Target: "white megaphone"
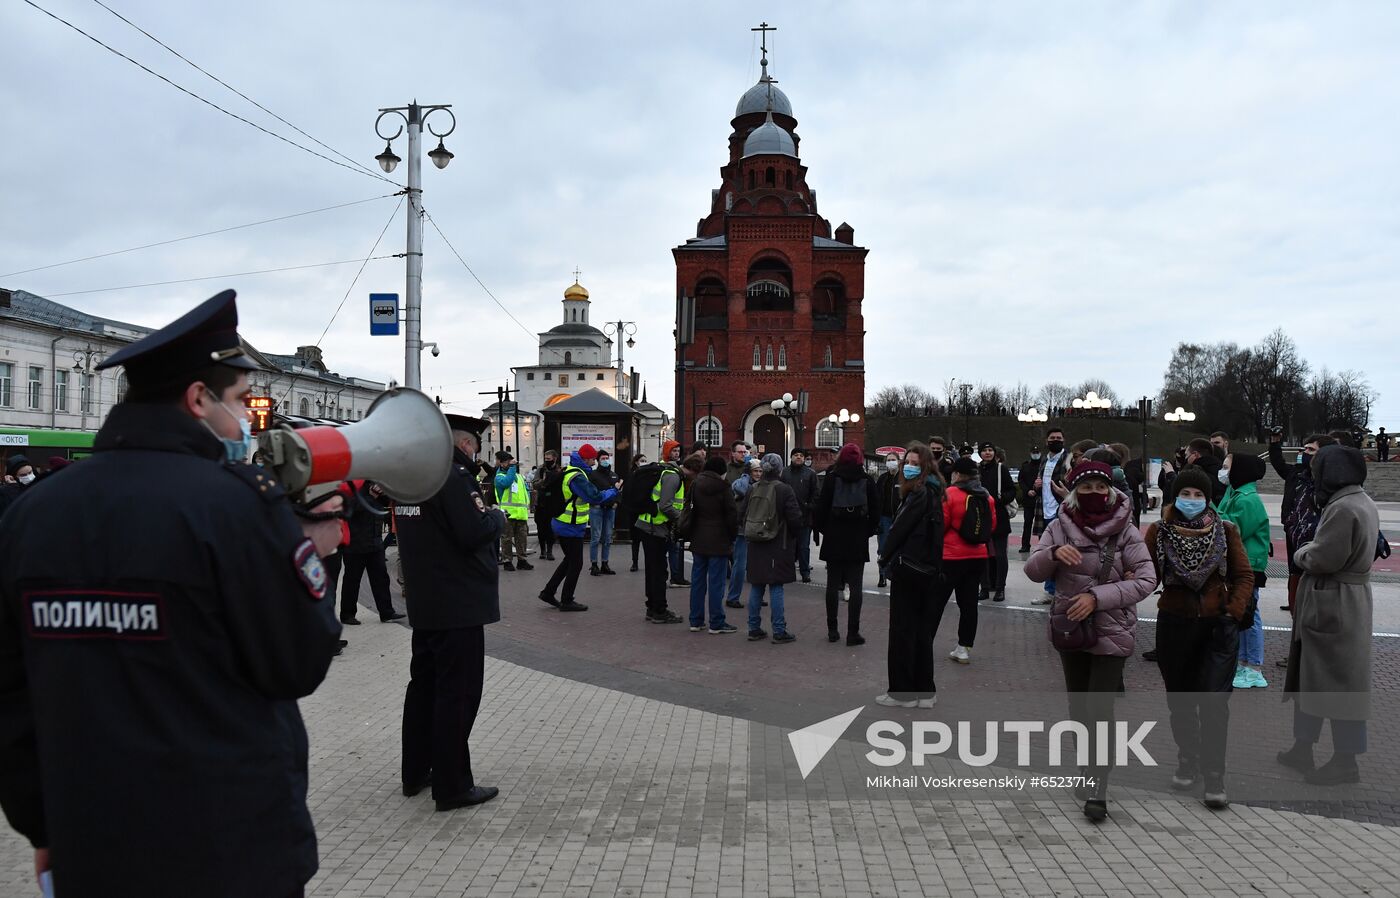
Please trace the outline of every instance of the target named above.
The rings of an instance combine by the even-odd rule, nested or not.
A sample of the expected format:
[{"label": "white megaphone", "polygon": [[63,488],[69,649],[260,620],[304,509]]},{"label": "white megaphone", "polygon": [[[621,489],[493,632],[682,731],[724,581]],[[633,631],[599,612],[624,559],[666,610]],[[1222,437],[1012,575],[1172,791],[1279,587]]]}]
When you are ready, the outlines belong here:
[{"label": "white megaphone", "polygon": [[291,497],[303,506],[315,505],[315,500],[333,491],[341,481],[363,479],[375,481],[391,499],[407,504],[421,503],[439,492],[451,470],[454,447],[448,422],[433,400],[417,390],[402,387],[389,390],[375,399],[362,421],[341,427],[323,426],[295,429],[284,423],[259,435],[259,448],[266,465]]}]

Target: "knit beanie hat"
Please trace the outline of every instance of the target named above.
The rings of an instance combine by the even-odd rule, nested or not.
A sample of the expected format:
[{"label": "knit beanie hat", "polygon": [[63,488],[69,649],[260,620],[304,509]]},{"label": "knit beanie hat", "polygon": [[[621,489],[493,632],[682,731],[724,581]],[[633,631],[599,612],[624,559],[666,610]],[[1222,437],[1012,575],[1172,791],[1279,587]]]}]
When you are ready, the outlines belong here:
[{"label": "knit beanie hat", "polygon": [[598,454],[597,449],[590,444],[584,443],[577,451],[578,456],[586,461],[591,462],[597,458]]},{"label": "knit beanie hat", "polygon": [[15,476],[20,469],[31,464],[30,460],[25,455],[16,455],[9,458],[6,463],[6,475]]},{"label": "knit beanie hat", "polygon": [[980,468],[977,462],[971,456],[963,456],[953,463],[952,469],[954,473],[960,473],[967,476],[980,476]]},{"label": "knit beanie hat", "polygon": [[663,444],[661,456],[659,460],[664,464],[669,462],[671,453],[673,449],[679,448],[681,444],[677,441],[673,440],[668,440]]},{"label": "knit beanie hat", "polygon": [[847,464],[861,465],[863,460],[863,453],[859,446],[852,442],[844,445],[839,452],[837,460],[838,463]]},{"label": "knit beanie hat", "polygon": [[1113,484],[1113,470],[1106,463],[1094,461],[1082,461],[1071,470],[1067,479],[1067,486],[1072,490],[1085,480],[1096,478],[1103,480],[1109,484]]},{"label": "knit beanie hat", "polygon": [[1243,453],[1234,453],[1231,457],[1231,466],[1229,470],[1229,482],[1231,486],[1237,489],[1245,485],[1259,481],[1265,476],[1266,468],[1264,460],[1255,455]]},{"label": "knit beanie hat", "polygon": [[764,475],[780,472],[783,468],[784,464],[782,457],[775,453],[768,453],[763,456],[761,464],[761,469]]},{"label": "knit beanie hat", "polygon": [[1209,501],[1213,493],[1213,484],[1212,479],[1202,468],[1192,465],[1182,469],[1172,481],[1167,499],[1173,502],[1184,488],[1194,488],[1201,491]]}]

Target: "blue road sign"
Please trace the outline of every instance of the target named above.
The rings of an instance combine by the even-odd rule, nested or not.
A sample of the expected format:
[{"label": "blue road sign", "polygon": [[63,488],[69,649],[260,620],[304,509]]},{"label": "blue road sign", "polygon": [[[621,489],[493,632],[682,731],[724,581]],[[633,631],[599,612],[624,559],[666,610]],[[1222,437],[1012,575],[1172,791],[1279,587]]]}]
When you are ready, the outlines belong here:
[{"label": "blue road sign", "polygon": [[395,293],[373,293],[369,295],[370,305],[370,334],[377,336],[397,336],[399,332],[399,295]]}]

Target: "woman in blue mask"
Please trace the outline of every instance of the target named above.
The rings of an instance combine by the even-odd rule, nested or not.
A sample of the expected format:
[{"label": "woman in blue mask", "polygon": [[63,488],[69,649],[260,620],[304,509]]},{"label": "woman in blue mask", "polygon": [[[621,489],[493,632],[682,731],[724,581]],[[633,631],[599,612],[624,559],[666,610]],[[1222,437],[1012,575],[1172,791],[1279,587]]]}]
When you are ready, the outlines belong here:
[{"label": "woman in blue mask", "polygon": [[1192,790],[1204,778],[1204,804],[1215,810],[1229,806],[1224,782],[1229,715],[1228,700],[1233,684],[1242,624],[1249,610],[1255,583],[1250,561],[1237,526],[1223,519],[1208,501],[1213,489],[1212,476],[1197,466],[1188,466],[1173,479],[1161,522],[1150,525],[1145,539],[1163,590],[1158,604],[1157,659],[1167,693],[1172,733],[1178,747],[1178,764],[1171,786],[1178,791]]},{"label": "woman in blue mask", "polygon": [[891,581],[889,641],[887,655],[889,689],[875,699],[878,704],[889,707],[932,708],[936,701],[932,645],[934,629],[931,595],[942,561],[942,541],[937,531],[942,517],[942,483],[934,476],[933,459],[927,444],[910,443],[899,471],[899,503],[891,529],[881,548],[879,562]]}]

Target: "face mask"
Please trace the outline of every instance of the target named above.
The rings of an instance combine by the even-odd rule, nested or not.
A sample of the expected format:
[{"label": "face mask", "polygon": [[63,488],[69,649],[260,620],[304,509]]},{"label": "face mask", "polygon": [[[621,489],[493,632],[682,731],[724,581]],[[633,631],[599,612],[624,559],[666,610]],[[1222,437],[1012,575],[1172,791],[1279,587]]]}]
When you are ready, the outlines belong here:
[{"label": "face mask", "polygon": [[604,468],[611,468],[611,459],[599,459],[598,462],[599,467]]},{"label": "face mask", "polygon": [[917,466],[907,464],[903,466],[903,473],[905,480],[914,480],[920,475],[920,468]]},{"label": "face mask", "polygon": [[36,478],[36,474],[30,473],[31,474],[19,476],[17,479],[21,485],[28,485],[34,482]]},{"label": "face mask", "polygon": [[1031,460],[1041,460],[1042,454],[1038,451],[1031,453]]},{"label": "face mask", "polygon": [[1091,515],[1099,515],[1107,511],[1109,495],[1100,493],[1079,494],[1077,502],[1081,510]]},{"label": "face mask", "polygon": [[225,451],[225,457],[227,461],[237,463],[246,463],[252,447],[251,425],[246,414],[238,414],[228,408],[213,391],[205,389],[216,403],[240,425],[240,438],[235,440],[224,438],[217,433],[207,421],[203,421],[205,427],[221,441]]},{"label": "face mask", "polygon": [[1061,441],[1051,441],[1046,444],[1047,451],[1052,454],[1057,454],[1063,450],[1065,444]]},{"label": "face mask", "polygon": [[1229,469],[1222,468],[1217,473],[1217,477],[1220,483],[1229,486]]},{"label": "face mask", "polygon": [[1189,519],[1193,519],[1203,513],[1206,508],[1206,499],[1191,499],[1179,497],[1175,500],[1175,508]]},{"label": "face mask", "polygon": [[545,464],[546,468],[551,468],[555,467],[557,463],[555,459],[546,459]]},{"label": "face mask", "polygon": [[899,469],[899,465],[898,461],[894,460],[887,460],[886,465],[888,471],[893,472]]},{"label": "face mask", "polygon": [[934,459],[938,460],[942,458],[944,454],[944,450],[940,449],[931,449],[931,454]]}]

